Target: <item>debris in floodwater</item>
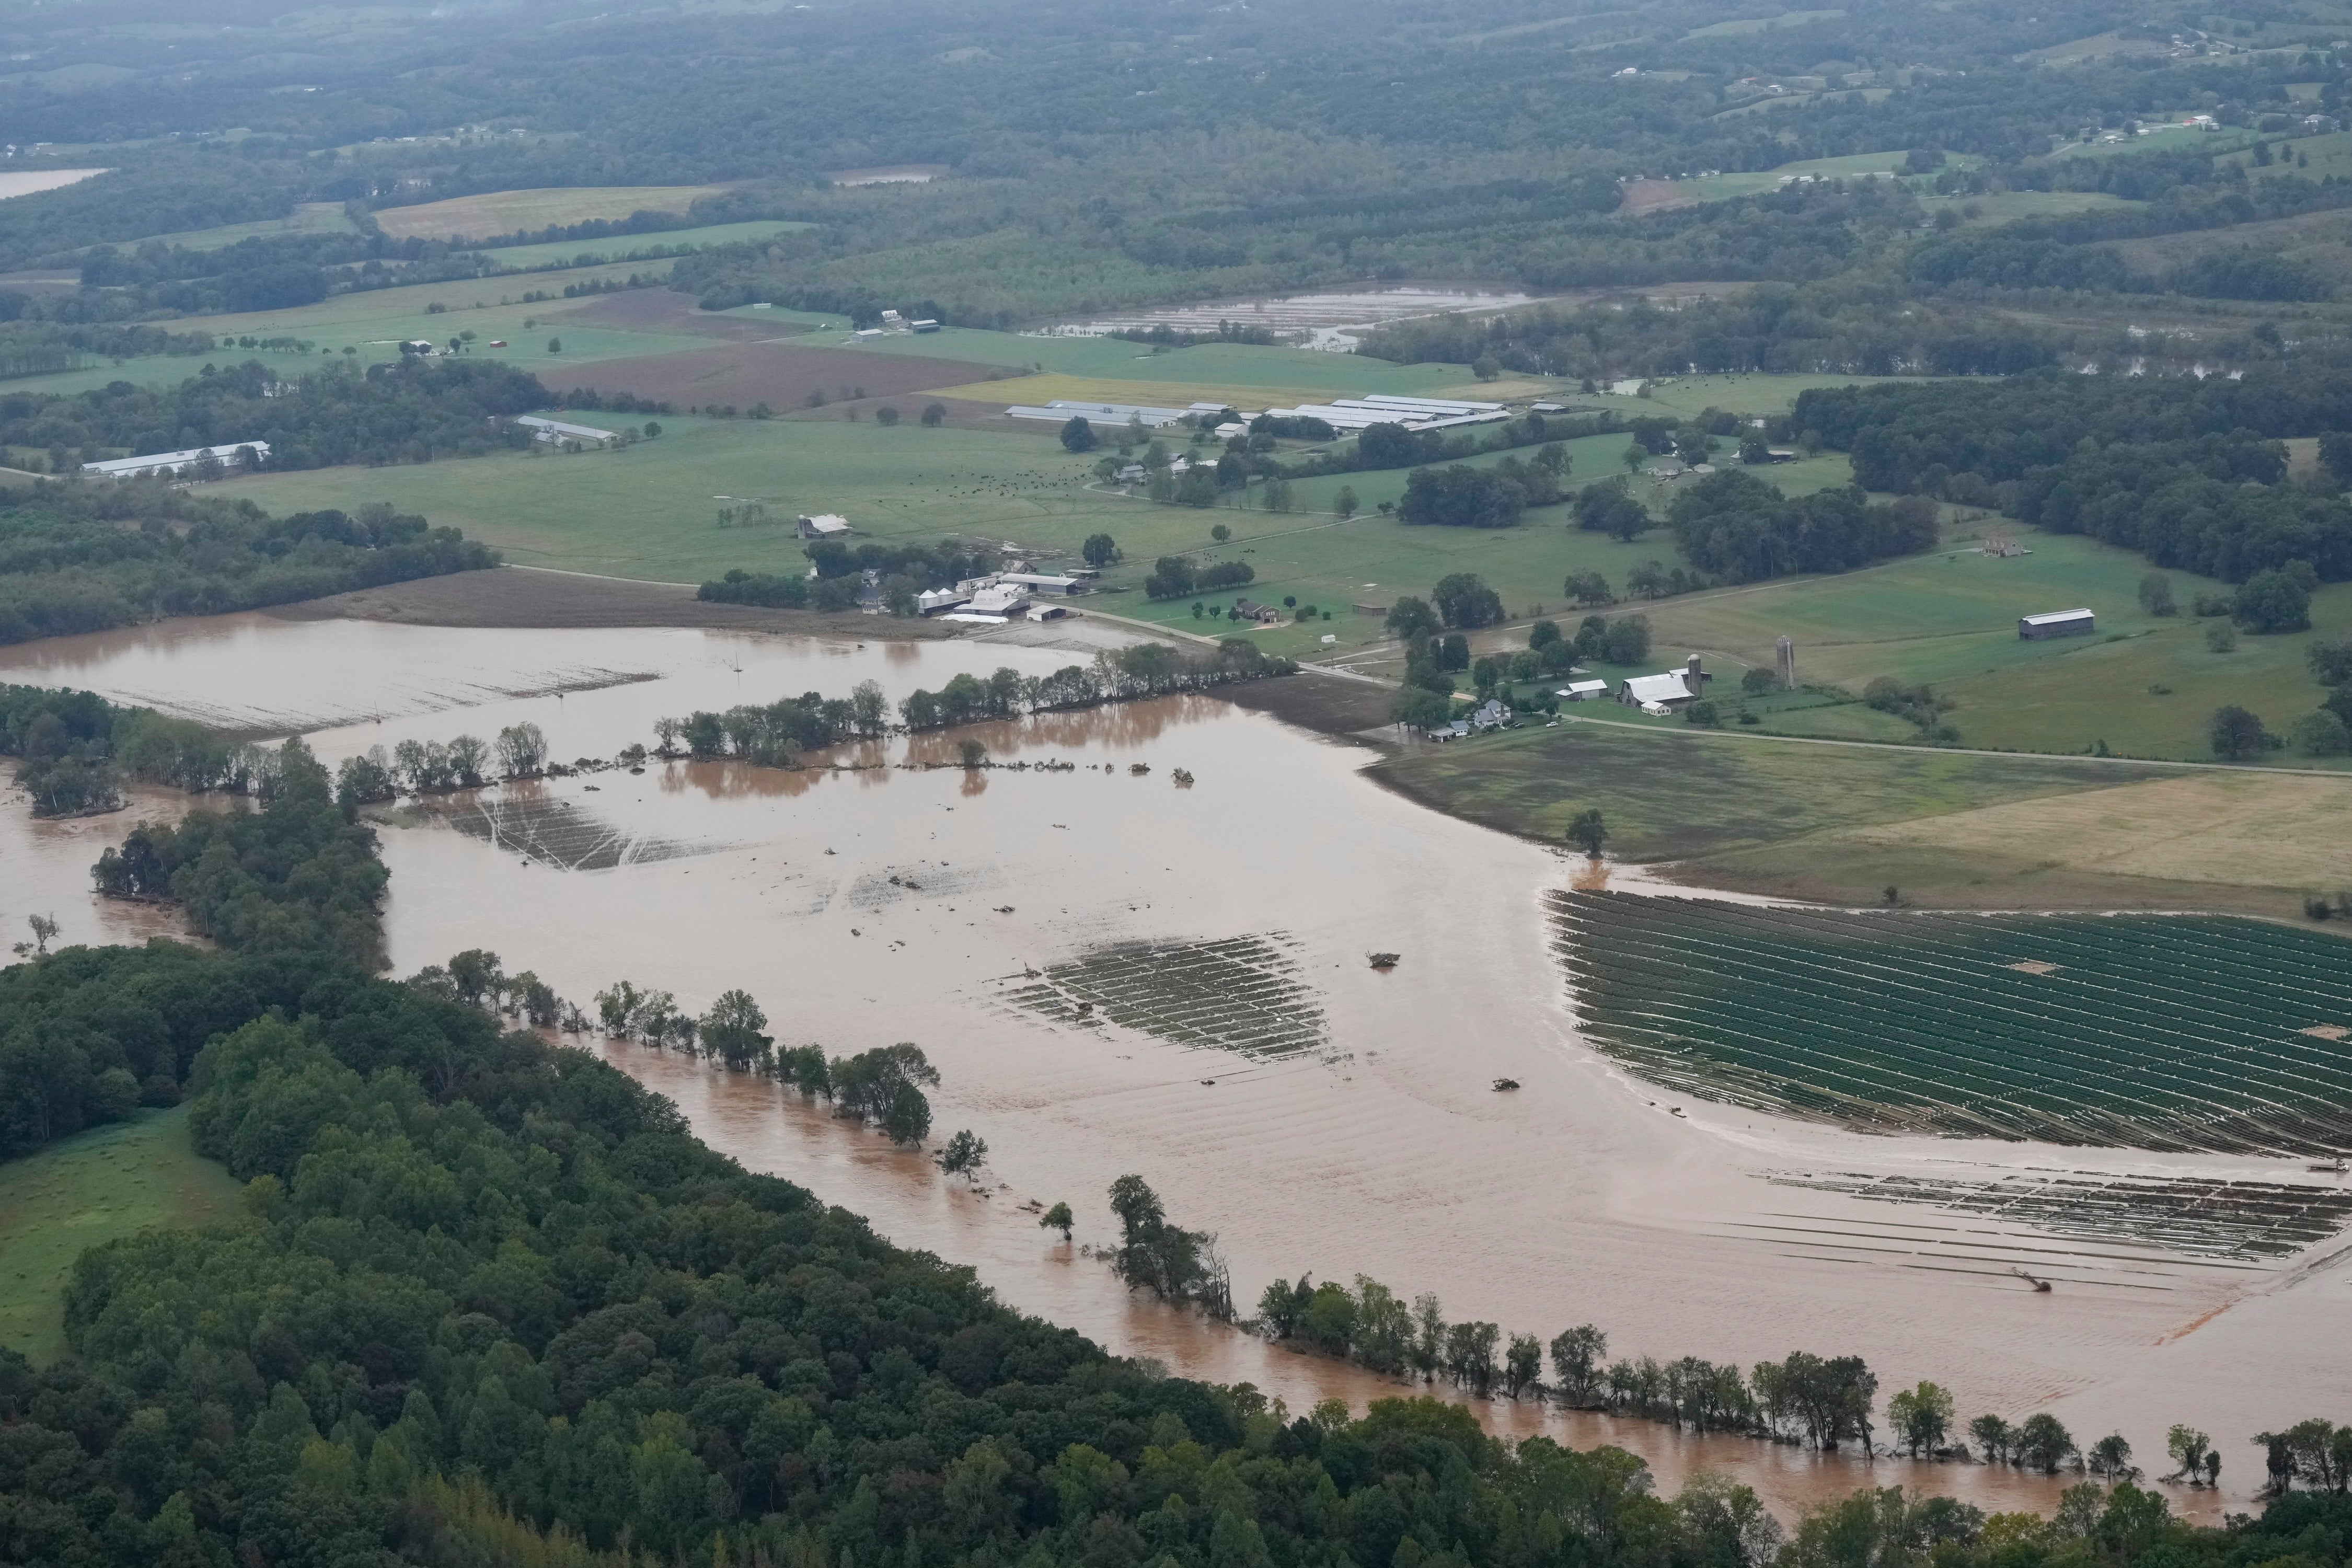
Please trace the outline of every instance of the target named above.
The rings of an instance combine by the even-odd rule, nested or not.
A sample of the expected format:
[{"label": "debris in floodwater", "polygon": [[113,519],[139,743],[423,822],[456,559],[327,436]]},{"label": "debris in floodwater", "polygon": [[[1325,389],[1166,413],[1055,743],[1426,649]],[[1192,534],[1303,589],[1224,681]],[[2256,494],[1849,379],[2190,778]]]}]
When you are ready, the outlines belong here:
[{"label": "debris in floodwater", "polygon": [[1172,771],[1171,778],[1178,788],[1191,788],[1195,782],[1195,777],[1188,769],[1178,768]]},{"label": "debris in floodwater", "polygon": [[1522,1087],[1518,1080],[1507,1077],[1498,1077],[1492,1081],[1492,1089],[1496,1092],[1505,1092],[1517,1090]]},{"label": "debris in floodwater", "polygon": [[1217,1080],[1212,1078],[1200,1080],[1202,1086],[1209,1087],[1213,1087],[1216,1084]]},{"label": "debris in floodwater", "polygon": [[1401,955],[1395,952],[1372,952],[1368,955],[1370,965],[1375,971],[1386,972],[1393,969],[1398,964]]},{"label": "debris in floodwater", "polygon": [[1325,1019],[1314,992],[1303,980],[1287,936],[1272,932],[1194,942],[1118,942],[1091,949],[1074,960],[1049,965],[1042,980],[1013,990],[1006,999],[1054,1021],[1108,1022],[1183,1047],[1217,1048],[1255,1058],[1310,1052],[1323,1058],[1330,1049]]},{"label": "debris in floodwater", "polygon": [[1130,764],[1129,771],[1131,776],[1141,776],[1146,775],[1151,771],[1148,764],[1140,763]]},{"label": "debris in floodwater", "polygon": [[2052,1293],[2053,1287],[2050,1280],[2035,1277],[2021,1268],[2012,1266],[2011,1273],[2029,1284],[2037,1293]]},{"label": "debris in floodwater", "polygon": [[1014,912],[1014,906],[1007,905],[995,908],[995,912],[1005,914],[1011,914]]}]

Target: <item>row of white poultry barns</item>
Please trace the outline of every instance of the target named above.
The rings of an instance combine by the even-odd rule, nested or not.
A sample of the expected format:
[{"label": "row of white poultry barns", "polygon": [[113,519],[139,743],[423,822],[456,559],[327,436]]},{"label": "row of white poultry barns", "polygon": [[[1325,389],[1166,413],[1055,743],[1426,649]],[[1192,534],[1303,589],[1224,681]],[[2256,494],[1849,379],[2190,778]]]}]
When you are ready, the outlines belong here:
[{"label": "row of white poultry barns", "polygon": [[[1415,431],[1498,421],[1510,417],[1505,404],[1371,394],[1366,397],[1337,399],[1328,404],[1310,404],[1265,410],[1275,417],[1311,417],[1320,419],[1339,431],[1358,431],[1375,424],[1393,423]],[[1189,416],[1219,415],[1229,405],[1199,402],[1183,408],[1055,400],[1042,405],[1015,405],[1005,410],[1010,416],[1065,423],[1077,416],[1096,424],[1116,426],[1133,419],[1148,429],[1174,424]],[[1242,414],[1244,423],[1256,416]]]}]

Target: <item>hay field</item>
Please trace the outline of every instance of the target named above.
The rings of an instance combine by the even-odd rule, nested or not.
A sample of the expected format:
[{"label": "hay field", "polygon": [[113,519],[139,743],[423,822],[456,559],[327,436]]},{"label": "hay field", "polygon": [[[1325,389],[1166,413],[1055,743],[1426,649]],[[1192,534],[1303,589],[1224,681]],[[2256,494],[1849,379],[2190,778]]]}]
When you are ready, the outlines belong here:
[{"label": "hay field", "polygon": [[195,1155],[189,1142],[184,1106],[77,1135],[0,1167],[0,1342],[42,1364],[63,1352],[63,1294],[74,1261],[86,1248],[156,1226],[198,1226],[237,1215],[242,1185],[221,1165]]},{"label": "hay field", "polygon": [[2000,805],[1906,823],[1849,829],[1834,836],[1847,844],[1941,847],[1958,853],[2022,858],[2058,868],[2168,880],[2329,892],[2352,887],[2352,778],[2201,772],[2026,803]]},{"label": "hay field", "polygon": [[379,209],[373,215],[379,227],[389,238],[478,239],[595,220],[621,221],[642,210],[685,215],[696,200],[723,194],[729,187],[718,184],[706,185],[556,188],[487,193],[419,205]]}]

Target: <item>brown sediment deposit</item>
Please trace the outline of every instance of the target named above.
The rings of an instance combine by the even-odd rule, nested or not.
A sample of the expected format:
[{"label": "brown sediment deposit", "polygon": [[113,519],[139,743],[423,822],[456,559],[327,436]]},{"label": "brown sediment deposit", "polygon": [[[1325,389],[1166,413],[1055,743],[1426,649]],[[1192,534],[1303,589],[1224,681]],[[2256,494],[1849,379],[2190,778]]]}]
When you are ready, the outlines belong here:
[{"label": "brown sediment deposit", "polygon": [[[399,973],[484,946],[581,1003],[620,978],[672,991],[693,1012],[738,985],[759,998],[780,1045],[816,1041],[835,1054],[914,1039],[941,1069],[933,1128],[987,1139],[991,1200],[763,1080],[623,1044],[598,1048],[679,1104],[713,1145],[870,1218],[880,1234],[971,1267],[1008,1301],[1190,1375],[1255,1382],[1300,1408],[1325,1395],[1362,1402],[1402,1386],[1137,1300],[1010,1201],[1070,1202],[1084,1244],[1114,1238],[1105,1189],[1121,1173],[1144,1174],[1179,1224],[1215,1232],[1245,1304],[1273,1278],[1371,1276],[1405,1295],[1438,1291],[1448,1313],[1545,1337],[1588,1321],[1611,1333],[1611,1353],[1750,1363],[1798,1350],[1865,1357],[1885,1394],[1928,1377],[1956,1391],[1963,1416],[2051,1408],[2085,1441],[2119,1427],[2147,1454],[2181,1420],[2233,1443],[2339,1405],[2352,1387],[2352,1352],[2335,1328],[2352,1303],[2352,1265],[2327,1249],[2214,1256],[2145,1237],[2127,1246],[2039,1223],[2074,1190],[2175,1209],[2218,1184],[2309,1184],[2299,1162],[1849,1131],[1660,1092],[1586,1045],[1544,922],[1543,899],[1571,869],[1544,847],[1433,813],[1364,777],[1370,749],[1314,735],[1215,696],[1127,704],[846,748],[794,772],[683,762],[482,791],[478,808],[524,834],[386,825],[387,940]],[[1005,663],[1034,675],[1071,661],[1067,650],[969,641],[835,643],[680,626],[532,631],[243,616],[0,651],[0,679],[37,678],[173,708],[310,716],[311,742],[329,763],[373,745],[538,722],[561,760],[650,741],[653,718],[879,680],[891,699]],[[1667,1486],[1703,1464],[1755,1482],[1781,1511],[1874,1481],[1948,1491],[1988,1507],[2050,1507],[2060,1483],[1982,1467],[1824,1459],[1780,1447],[1492,1401],[1481,1413],[1497,1430],[1619,1443],[1650,1458]],[[679,850],[571,871],[545,846],[590,844],[595,833]],[[0,854],[67,865],[15,801],[0,813]],[[508,696],[554,672],[598,667],[655,679],[544,696]],[[1313,1026],[1306,1046],[1266,1051],[1240,1035],[1270,1019]],[[2245,1506],[2255,1474],[2224,1492],[2174,1492],[2184,1510]],[[971,738],[994,767],[939,766]],[[1023,990],[1057,976],[1061,1011]],[[1385,975],[1366,966],[1372,951],[1411,955]],[[2021,1288],[2011,1268],[2057,1281],[2048,1296]]]}]

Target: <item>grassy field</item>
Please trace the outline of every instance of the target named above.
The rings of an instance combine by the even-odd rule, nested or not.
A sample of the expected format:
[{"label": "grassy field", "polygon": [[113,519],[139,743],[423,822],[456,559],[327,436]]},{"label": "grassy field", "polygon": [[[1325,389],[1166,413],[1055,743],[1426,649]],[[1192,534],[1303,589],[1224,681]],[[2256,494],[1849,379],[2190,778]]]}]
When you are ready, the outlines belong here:
[{"label": "grassy field", "polygon": [[237,1214],[241,1186],[221,1165],[195,1155],[189,1144],[184,1107],[84,1133],[0,1167],[0,1342],[43,1363],[62,1352],[63,1294],[74,1260],[88,1247],[156,1226],[200,1226]]},{"label": "grassy field", "polygon": [[2352,1016],[2352,988],[2341,943],[2322,933],[2248,921],[2152,916],[2105,918],[1832,911],[1573,892],[1555,896],[1554,910],[1582,1023],[1604,1048],[1657,1082],[1689,1093],[1874,1130],[2183,1151],[2331,1154],[2352,1131],[2352,1051],[2310,1029]]},{"label": "grassy field", "polygon": [[782,220],[761,220],[645,234],[617,236],[600,240],[567,241],[493,248],[480,253],[501,266],[523,268],[593,265],[622,259],[650,247],[704,247],[767,239],[782,233],[814,227],[810,224]]},{"label": "grassy field", "polygon": [[[1993,758],[1928,750],[1837,748],[1692,732],[1686,725],[1649,730],[1567,723],[1507,731],[1472,742],[1422,746],[1376,766],[1375,777],[1444,811],[1525,837],[1559,844],[1570,820],[1586,808],[1601,808],[1611,829],[1610,853],[1635,862],[1703,860],[1816,835],[1969,811],[2025,799],[2142,782],[2147,771],[2084,759]],[[1624,710],[1611,703],[1598,712],[1613,720]]]},{"label": "grassy field", "polygon": [[[1953,524],[1949,547],[1838,576],[1790,579],[1682,596],[1645,605],[1662,659],[1697,650],[1731,678],[1748,666],[1771,667],[1779,636],[1796,642],[1801,679],[1857,691],[1879,675],[1930,684],[1959,704],[1948,717],[1968,746],[2063,752],[2085,751],[2102,741],[2119,755],[2190,760],[2210,758],[2205,726],[2213,709],[2232,701],[2251,708],[2281,733],[2325,696],[2305,662],[2311,639],[2352,630],[2352,584],[2327,584],[2313,598],[2313,631],[2273,637],[2242,636],[2231,653],[2209,651],[2206,622],[2184,615],[2158,619],[2139,609],[2137,586],[2149,566],[2143,557],[2077,536],[2045,534],[1992,521]],[[1908,739],[1914,731],[1862,709],[1766,713],[1764,728],[1779,732],[1866,739]],[[2019,616],[2082,605],[2097,612],[2098,635],[2027,643],[2015,635]],[[1987,526],[2003,526],[2030,553],[2004,558],[1982,555],[1965,537]],[[2227,592],[2226,585],[2173,572],[2175,596],[2184,604],[2200,591]],[[2297,765],[2341,766],[2341,760],[2287,758]]]},{"label": "grassy field", "polygon": [[[1469,531],[1408,527],[1374,510],[1403,491],[1402,469],[1302,481],[1296,487],[1302,508],[1327,508],[1343,484],[1356,489],[1363,512],[1344,523],[1332,514],[1170,507],[1085,488],[1092,460],[1063,452],[1046,426],[924,430],[910,421],[890,429],[866,420],[723,421],[665,417],[661,438],[614,452],[539,457],[514,454],[409,467],[313,470],[223,481],[215,493],[246,497],[277,512],[387,501],[488,541],[517,563],[669,582],[699,582],[731,569],[800,570],[804,557],[786,529],[722,530],[715,525],[721,497],[761,499],[774,514],[837,510],[877,539],[929,542],[952,531],[1074,553],[1089,533],[1108,531],[1128,557],[1106,580],[1113,589],[1139,583],[1157,555],[1199,550],[1249,562],[1259,574],[1247,592],[1258,598],[1292,596],[1335,611],[1333,621],[1253,632],[1270,651],[1298,654],[1350,650],[1382,639],[1379,618],[1348,614],[1347,605],[1428,592],[1440,577],[1460,570],[1481,573],[1516,612],[1557,605],[1569,571],[1599,570],[1617,583],[1640,562],[1673,555],[1662,536],[1622,544],[1571,526],[1564,506],[1538,510],[1518,530]],[[1155,605],[1133,591],[1105,595],[1103,608],[1193,629],[1189,600]],[[1622,437],[1569,443],[1576,477],[1616,473]],[[1845,482],[1842,458],[1807,465],[1820,483]],[[1234,538],[1217,546],[1209,531],[1222,523]]]},{"label": "grassy field", "polygon": [[484,238],[595,220],[620,221],[641,210],[684,214],[697,199],[724,194],[726,185],[588,187],[509,191],[482,194],[415,205],[378,209],[373,216],[381,231],[392,238]]},{"label": "grassy field", "polygon": [[1784,27],[1798,26],[1818,22],[1841,19],[1847,14],[1842,9],[1794,11],[1766,18],[1736,19],[1718,23],[1692,31],[1685,36],[1684,41],[1735,36],[1748,36]]},{"label": "grassy field", "polygon": [[157,243],[201,251],[224,248],[249,238],[265,238],[319,234],[357,234],[359,230],[347,215],[341,202],[300,203],[289,217],[155,236],[134,243],[141,244]]},{"label": "grassy field", "polygon": [[[566,284],[667,274],[670,262],[667,259],[566,270],[562,273],[413,285],[334,296],[317,304],[278,310],[205,317],[196,324],[218,338],[289,336],[314,342],[313,358],[352,347],[360,363],[397,360],[399,342],[419,338],[440,342],[467,329],[478,333],[477,353],[501,353],[564,389],[563,363],[659,353],[710,346],[707,338],[570,325],[563,316],[594,300],[554,300],[527,304],[520,302],[521,293],[544,289],[559,293]],[[121,380],[149,385],[173,385],[197,373],[204,362],[236,363],[251,356],[295,369],[302,362],[294,356],[228,346],[204,356],[145,356],[116,363],[7,381],[7,390],[74,394]],[[560,336],[565,348],[560,357],[545,352],[549,336]],[[507,339],[510,351],[489,351],[488,342]]]},{"label": "grassy field", "polygon": [[1977,195],[1936,196],[1924,191],[1919,194],[1933,213],[1946,206],[1961,209],[1965,226],[1988,227],[2032,217],[2066,216],[2089,211],[2102,211],[2142,207],[2147,204],[2098,192],[2070,192],[2006,191]]},{"label": "grassy field", "polygon": [[2136,766],[2084,758],[1969,755],[1926,749],[1822,746],[1739,732],[1698,734],[1680,723],[1627,728],[1614,704],[1596,710],[1608,724],[1570,722],[1408,752],[1374,768],[1374,776],[1434,809],[1555,844],[1579,812],[1598,807],[1611,827],[1610,853],[1633,862],[1675,861],[1675,876],[1692,884],[1848,904],[1875,903],[1894,886],[1906,903],[1957,908],[2219,910],[2302,921],[2304,898],[2352,882],[2339,824],[2352,808],[2352,779]]}]

